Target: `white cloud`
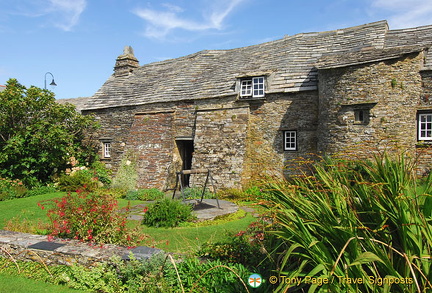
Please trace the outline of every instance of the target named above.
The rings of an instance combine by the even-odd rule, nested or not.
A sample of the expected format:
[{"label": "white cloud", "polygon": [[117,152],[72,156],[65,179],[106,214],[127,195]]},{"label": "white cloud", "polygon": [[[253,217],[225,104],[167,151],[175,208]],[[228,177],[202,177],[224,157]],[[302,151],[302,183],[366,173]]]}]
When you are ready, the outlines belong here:
[{"label": "white cloud", "polygon": [[163,5],[166,9],[162,11],[146,8],[139,8],[134,10],[133,13],[143,19],[147,24],[145,32],[145,36],[154,38],[163,39],[172,31],[175,29],[180,29],[188,31],[204,31],[213,29],[220,30],[223,28],[223,23],[230,13],[241,3],[248,0],[213,0],[206,10],[202,12],[202,18],[198,20],[194,20],[180,15],[186,11],[182,8],[171,4],[165,4]]},{"label": "white cloud", "polygon": [[86,0],[72,0],[74,1],[66,0],[49,0],[50,6],[47,11],[54,16],[54,25],[66,31],[70,31],[78,22],[81,14],[82,14],[86,7]]},{"label": "white cloud", "polygon": [[372,8],[380,10],[388,15],[388,19],[391,29],[399,28],[418,27],[416,26],[428,25],[432,24],[432,1],[426,0],[371,0]]},{"label": "white cloud", "polygon": [[74,26],[78,24],[81,15],[85,9],[87,4],[87,0],[23,0],[19,1],[13,0],[5,0],[7,3],[3,6],[7,8],[0,15],[0,19],[4,19],[6,21],[12,16],[19,16],[35,18],[43,20],[45,26],[48,24],[59,28],[65,31],[70,31]]}]

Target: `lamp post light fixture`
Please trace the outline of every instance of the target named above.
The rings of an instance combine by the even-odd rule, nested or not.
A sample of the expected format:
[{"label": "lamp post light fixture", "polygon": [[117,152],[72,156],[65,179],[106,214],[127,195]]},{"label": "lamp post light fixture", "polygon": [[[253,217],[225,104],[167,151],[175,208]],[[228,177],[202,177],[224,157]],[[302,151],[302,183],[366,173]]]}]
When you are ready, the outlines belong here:
[{"label": "lamp post light fixture", "polygon": [[48,71],[45,75],[44,84],[44,89],[47,89],[46,84],[47,73],[48,74],[50,74],[52,78],[52,82],[48,85],[54,86],[53,87],[58,85],[55,83],[53,74],[49,72]]}]

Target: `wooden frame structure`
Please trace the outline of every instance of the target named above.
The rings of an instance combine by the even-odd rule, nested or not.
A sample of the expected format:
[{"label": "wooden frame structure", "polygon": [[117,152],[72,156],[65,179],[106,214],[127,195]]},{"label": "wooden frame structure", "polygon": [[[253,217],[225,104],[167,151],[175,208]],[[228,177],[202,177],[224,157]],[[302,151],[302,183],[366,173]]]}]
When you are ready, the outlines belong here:
[{"label": "wooden frame structure", "polygon": [[[176,172],[177,176],[173,194],[172,199],[174,199],[177,190],[180,183],[180,187],[181,195],[183,201],[186,199],[184,193],[184,188],[182,180],[182,175],[203,174],[207,174],[206,178],[201,195],[201,199],[198,202],[198,204],[202,203],[206,188],[210,180],[214,192],[216,191],[213,178],[212,179],[211,173],[209,169],[192,169],[188,170],[183,170],[179,172]],[[220,209],[220,206],[218,198],[216,196],[216,200],[218,208]]]}]

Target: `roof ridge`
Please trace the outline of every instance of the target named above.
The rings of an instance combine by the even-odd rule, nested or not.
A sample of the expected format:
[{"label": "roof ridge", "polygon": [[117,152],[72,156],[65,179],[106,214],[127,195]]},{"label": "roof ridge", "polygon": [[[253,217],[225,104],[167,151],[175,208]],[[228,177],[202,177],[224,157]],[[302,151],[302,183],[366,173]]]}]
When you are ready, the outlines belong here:
[{"label": "roof ridge", "polygon": [[349,31],[361,30],[366,28],[369,27],[380,26],[384,24],[387,26],[387,31],[389,28],[387,20],[380,20],[382,21],[378,21],[359,25],[347,27],[333,30],[314,32],[309,32],[303,33],[305,32],[300,33],[290,36],[285,36],[285,38],[308,35],[315,36],[322,34],[322,35],[334,33]]},{"label": "roof ridge", "polygon": [[425,25],[423,26],[419,26],[410,28],[406,28],[396,29],[389,30],[389,33],[393,33],[408,32],[422,30],[432,29],[432,25]]}]

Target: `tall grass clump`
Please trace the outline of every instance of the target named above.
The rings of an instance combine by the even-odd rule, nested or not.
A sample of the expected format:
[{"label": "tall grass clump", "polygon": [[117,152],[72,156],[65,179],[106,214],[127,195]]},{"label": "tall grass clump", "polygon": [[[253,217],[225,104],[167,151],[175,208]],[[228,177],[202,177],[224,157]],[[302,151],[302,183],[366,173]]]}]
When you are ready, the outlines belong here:
[{"label": "tall grass clump", "polygon": [[125,194],[128,191],[132,190],[136,190],[138,178],[137,165],[137,159],[135,155],[128,151],[122,160],[120,164],[119,169],[116,174],[111,183],[111,187],[116,189],[123,190]]},{"label": "tall grass clump", "polygon": [[299,291],[314,292],[429,292],[432,288],[431,252],[432,236],[432,174],[420,181],[415,177],[414,165],[402,155],[393,158],[387,155],[380,155],[373,160],[355,161],[327,158],[315,165],[311,175],[298,176],[289,181],[281,181],[269,183],[265,195],[267,202],[266,206],[274,211],[274,224],[278,227],[275,234],[286,243],[287,248],[282,254],[277,272],[279,276],[275,291],[284,292],[289,288],[291,292]]}]

